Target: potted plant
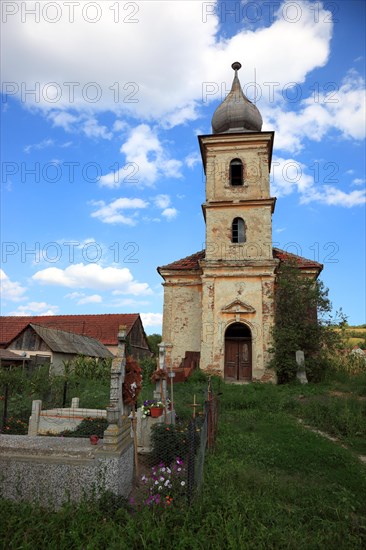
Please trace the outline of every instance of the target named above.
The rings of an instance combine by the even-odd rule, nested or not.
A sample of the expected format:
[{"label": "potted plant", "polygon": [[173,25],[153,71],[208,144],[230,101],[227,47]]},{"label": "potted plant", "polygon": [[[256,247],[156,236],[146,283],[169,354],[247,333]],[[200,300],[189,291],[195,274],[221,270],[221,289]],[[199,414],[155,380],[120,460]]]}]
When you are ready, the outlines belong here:
[{"label": "potted plant", "polygon": [[162,401],[155,399],[151,399],[153,400],[145,400],[141,408],[142,412],[142,417],[145,418],[150,415],[153,419],[154,418],[160,417],[163,413],[164,407],[164,405]]}]

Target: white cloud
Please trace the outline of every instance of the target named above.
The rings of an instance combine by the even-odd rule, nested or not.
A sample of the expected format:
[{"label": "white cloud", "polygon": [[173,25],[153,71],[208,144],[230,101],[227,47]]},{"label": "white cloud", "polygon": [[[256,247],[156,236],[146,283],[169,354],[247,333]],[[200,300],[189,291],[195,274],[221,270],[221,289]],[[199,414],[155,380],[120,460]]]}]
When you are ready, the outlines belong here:
[{"label": "white cloud", "polygon": [[[3,40],[4,60],[2,73],[5,82],[19,83],[18,97],[22,92],[21,81],[29,90],[39,81],[40,89],[38,101],[31,93],[25,97],[26,101],[53,114],[54,123],[69,128],[77,121],[61,117],[60,113],[71,108],[76,113],[86,112],[91,116],[99,112],[113,111],[121,119],[124,114],[132,115],[140,119],[157,121],[163,126],[171,126],[195,119],[207,83],[213,83],[217,91],[204,96],[204,102],[218,98],[222,84],[228,81],[229,64],[238,57],[242,59],[245,51],[245,82],[252,80],[255,66],[258,81],[279,82],[280,87],[291,81],[302,83],[309,72],[324,65],[328,60],[333,27],[329,20],[330,13],[319,4],[316,23],[310,2],[297,0],[296,5],[301,15],[295,25],[291,17],[283,17],[283,5],[279,6],[272,25],[254,31],[247,27],[231,37],[222,39],[219,34],[221,5],[217,2],[198,2],[194,0],[176,0],[162,4],[154,1],[130,4],[137,10],[132,16],[122,10],[119,14],[119,23],[113,22],[117,3],[110,1],[98,3],[101,14],[99,21],[92,24],[82,17],[82,5],[76,6],[74,22],[69,22],[68,8],[62,3],[62,18],[52,25],[41,16],[38,23],[34,17],[28,17],[26,23],[21,22],[20,14],[8,17]],[[52,94],[47,85],[55,81],[60,88],[57,102],[46,99]],[[304,48],[306,43],[306,55],[298,55]],[[74,87],[66,86],[65,82],[75,83]],[[88,48],[82,48],[79,44],[88,44]]]},{"label": "white cloud", "polygon": [[161,195],[157,195],[154,199],[155,206],[158,208],[163,209],[167,208],[171,203],[170,197],[168,195],[164,194],[159,194]]},{"label": "white cloud", "polygon": [[35,144],[25,146],[23,150],[24,150],[24,152],[28,154],[29,153],[33,150],[41,150],[50,147],[54,145],[54,140],[52,139],[47,139]]},{"label": "white cloud", "polygon": [[[73,133],[83,133],[88,137],[98,139],[100,138],[109,140],[113,137],[113,133],[109,131],[107,127],[99,124],[97,118],[88,114],[75,115],[65,111],[53,110],[48,113],[47,117],[52,123],[54,127],[62,127],[66,132]],[[67,142],[61,147],[69,147],[73,142]]]},{"label": "white cloud", "polygon": [[79,292],[72,292],[74,293],[69,293],[65,295],[65,298],[68,298],[73,300],[77,300],[77,305],[82,305],[90,303],[100,303],[102,302],[102,298],[101,296],[97,294],[91,295],[88,296],[83,293]]},{"label": "white cloud", "polygon": [[26,316],[33,315],[44,316],[55,315],[58,311],[58,306],[54,306],[49,304],[45,302],[29,302],[28,304],[19,306],[15,311],[9,313],[9,315],[20,316]]},{"label": "white cloud", "polygon": [[120,120],[116,120],[113,125],[113,132],[120,132],[125,130],[128,128],[128,124],[124,121]]},{"label": "white cloud", "polygon": [[366,181],[365,178],[356,178],[352,180],[352,184],[356,186],[359,186],[365,184]]},{"label": "white cloud", "polygon": [[365,203],[366,191],[357,190],[347,193],[332,186],[326,185],[315,187],[313,176],[308,174],[306,166],[300,162],[294,159],[286,159],[278,157],[274,157],[272,165],[271,184],[271,194],[278,197],[288,195],[296,191],[300,196],[300,203],[305,204],[312,202],[317,202],[329,205],[336,205],[350,208],[351,207],[361,205]]},{"label": "white cloud", "polygon": [[175,208],[171,207],[163,210],[162,215],[163,216],[169,221],[170,221],[176,217],[178,212],[177,211]]},{"label": "white cloud", "polygon": [[153,326],[154,327],[160,327],[161,329],[162,321],[162,314],[160,313],[142,313],[140,314],[144,327],[146,327],[144,328]]},{"label": "white cloud", "polygon": [[171,206],[171,200],[169,196],[165,194],[159,194],[161,195],[157,195],[154,199],[154,202],[156,207],[162,209],[161,215],[167,219],[169,221],[173,220],[177,215],[178,213],[177,209]]},{"label": "white cloud", "polygon": [[271,179],[271,195],[279,197],[288,195],[297,190],[300,193],[305,194],[313,185],[313,177],[306,173],[306,166],[300,162],[292,158],[286,159],[279,157],[274,157],[272,162]]},{"label": "white cloud", "polygon": [[113,137],[113,133],[108,131],[106,126],[99,125],[96,118],[93,117],[88,119],[84,122],[82,127],[83,131],[87,137],[100,138],[109,140]]},{"label": "white cloud", "polygon": [[65,298],[68,298],[74,300],[74,299],[78,299],[86,295],[83,293],[77,292],[73,292],[65,295]]},{"label": "white cloud", "polygon": [[54,127],[62,127],[66,132],[70,132],[75,131],[74,128],[81,118],[65,111],[50,111],[48,114],[48,119],[52,121]]},{"label": "white cloud", "polygon": [[341,206],[349,208],[366,204],[366,190],[360,191],[356,190],[346,194],[345,192],[332,186],[327,186],[327,185],[319,190],[310,189],[308,193],[302,197],[300,202],[306,204],[314,201],[334,206]]},{"label": "white cloud", "polygon": [[78,300],[77,305],[82,305],[92,303],[100,303],[102,302],[102,298],[100,295],[96,294],[92,295],[86,296]]},{"label": "white cloud", "polygon": [[262,114],[267,123],[263,126],[276,130],[276,148],[293,153],[299,153],[304,147],[304,139],[320,142],[329,131],[334,130],[340,132],[343,138],[348,139],[360,140],[364,139],[366,134],[365,89],[365,81],[354,71],[349,71],[339,88],[332,82],[328,93],[317,93],[301,101],[297,111],[285,111],[283,101],[276,105],[270,104],[263,107]]},{"label": "white cloud", "polygon": [[57,268],[53,267],[38,271],[32,277],[33,280],[42,284],[59,286],[72,288],[102,290],[120,290],[127,294],[137,295],[142,294],[146,295],[152,292],[147,283],[140,283],[136,281],[128,268],[106,267],[104,268],[97,264],[93,263],[87,264],[80,263],[78,264],[73,264],[64,269]]},{"label": "white cloud", "polygon": [[[92,202],[93,205],[99,207],[96,211],[91,214],[91,216],[98,219],[104,223],[113,224],[124,224],[133,226],[137,223],[134,218],[137,214],[137,210],[146,208],[149,204],[145,201],[137,198],[132,199],[126,198],[119,198],[108,204],[103,201],[96,201]],[[127,216],[122,213],[125,210],[134,210],[132,216]]]},{"label": "white cloud", "polygon": [[200,163],[201,159],[200,155],[196,152],[194,152],[190,154],[184,159],[186,164],[189,168],[193,168],[196,164]]},{"label": "white cloud", "polygon": [[4,271],[0,268],[0,285],[2,297],[3,300],[8,300],[16,302],[24,299],[24,295],[26,291],[26,288],[22,286],[19,282],[11,281]]},{"label": "white cloud", "polygon": [[176,159],[170,158],[159,139],[156,131],[146,124],[141,124],[131,130],[127,139],[122,145],[120,150],[125,155],[126,163],[119,170],[112,172],[101,177],[100,184],[110,188],[118,188],[122,183],[135,185],[139,187],[152,186],[158,178],[167,177],[178,178],[182,176],[181,172],[182,162]]}]

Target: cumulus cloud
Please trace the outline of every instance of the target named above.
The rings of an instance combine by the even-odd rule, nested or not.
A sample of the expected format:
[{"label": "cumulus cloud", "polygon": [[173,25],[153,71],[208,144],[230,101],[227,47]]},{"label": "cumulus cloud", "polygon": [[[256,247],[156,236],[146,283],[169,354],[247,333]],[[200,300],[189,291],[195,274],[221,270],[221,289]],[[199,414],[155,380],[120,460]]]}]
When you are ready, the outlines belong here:
[{"label": "cumulus cloud", "polygon": [[[136,217],[138,214],[138,210],[144,209],[149,205],[146,201],[136,198],[131,199],[129,198],[119,198],[108,204],[103,201],[93,201],[91,204],[99,208],[91,214],[91,216],[98,219],[104,223],[111,224],[122,224],[134,226],[137,222]],[[132,211],[132,215],[126,216],[123,212],[126,210]]]},{"label": "cumulus cloud", "polygon": [[82,305],[90,303],[100,303],[102,302],[102,298],[101,296],[97,294],[91,295],[88,296],[83,293],[78,292],[74,292],[72,293],[66,294],[65,297],[73,300],[77,300],[77,305]]},{"label": "cumulus cloud", "polygon": [[314,201],[334,206],[341,206],[349,208],[366,204],[366,190],[355,190],[349,193],[343,191],[332,186],[327,185],[318,190],[311,188],[308,193],[301,197],[301,203],[309,203]]},{"label": "cumulus cloud", "polygon": [[[330,20],[330,13],[319,4],[318,22],[314,22],[314,12],[309,2],[297,0],[300,16],[294,25],[294,15],[284,10],[284,3],[279,6],[271,25],[254,30],[246,28],[229,38],[222,39],[219,34],[221,6],[218,1],[204,3],[193,0],[165,2],[162,10],[158,2],[130,3],[137,8],[131,22],[128,12],[122,10],[116,14],[117,4],[109,0],[99,3],[100,19],[92,24],[82,15],[83,3],[75,7],[74,21],[70,23],[69,8],[62,2],[60,20],[50,24],[43,16],[38,23],[34,17],[28,17],[26,23],[22,22],[20,12],[7,18],[3,40],[4,60],[2,71],[4,81],[13,84],[7,92],[47,112],[54,112],[54,120],[68,128],[78,121],[60,117],[61,113],[72,108],[75,113],[86,112],[90,114],[111,111],[119,115],[128,114],[140,119],[157,121],[164,126],[171,126],[195,119],[202,99],[208,102],[217,98],[228,78],[228,66],[236,58],[245,56],[246,81],[252,80],[255,66],[258,82],[278,82],[280,87],[291,81],[302,83],[309,72],[324,65],[328,58],[333,26]],[[39,96],[23,94],[22,81],[27,89],[32,89],[39,82]],[[209,94],[205,93],[207,82],[211,85]],[[298,56],[305,45],[306,55]],[[88,44],[88,48],[81,48],[80,43]]]},{"label": "cumulus cloud", "polygon": [[120,151],[124,154],[125,162],[123,166],[116,171],[106,174],[100,178],[100,185],[112,188],[118,188],[123,182],[127,185],[134,185],[139,187],[150,186],[154,184],[158,178],[167,177],[178,178],[182,176],[181,172],[182,162],[176,159],[170,158],[167,152],[160,141],[156,131],[146,124],[141,124],[131,130],[127,139],[122,145]]},{"label": "cumulus cloud", "polygon": [[364,204],[366,199],[366,190],[355,190],[348,193],[329,185],[316,186],[312,175],[308,174],[306,166],[293,158],[287,159],[279,157],[274,157],[272,165],[271,182],[271,194],[278,197],[287,195],[296,192],[300,195],[300,201],[303,205],[312,202],[318,202],[329,205],[348,207],[358,206]]},{"label": "cumulus cloud", "polygon": [[169,196],[165,194],[159,194],[161,195],[157,195],[154,199],[154,202],[156,207],[161,209],[162,210],[161,215],[167,219],[169,221],[173,220],[177,215],[178,213],[177,209],[171,206],[171,200]]},{"label": "cumulus cloud", "polygon": [[146,327],[144,328],[153,326],[154,327],[161,327],[162,323],[162,314],[160,313],[142,313],[140,314],[144,327]]},{"label": "cumulus cloud", "polygon": [[0,268],[0,285],[2,297],[3,300],[8,300],[16,302],[24,299],[24,295],[26,291],[26,288],[22,286],[19,282],[11,281],[4,271]]},{"label": "cumulus cloud", "polygon": [[44,316],[55,315],[58,311],[58,306],[51,305],[46,302],[29,302],[28,304],[19,306],[15,311],[9,313],[9,315],[20,316],[26,316],[33,315]]},{"label": "cumulus cloud", "polygon": [[365,178],[356,178],[352,180],[352,185],[359,186],[364,185],[366,182]]},{"label": "cumulus cloud", "polygon": [[28,145],[23,148],[24,152],[28,154],[29,153],[33,150],[41,150],[50,147],[54,145],[54,140],[50,139],[46,139],[34,144]]},{"label": "cumulus cloud", "polygon": [[119,290],[126,294],[138,295],[141,294],[147,295],[153,293],[147,283],[140,283],[134,279],[132,274],[128,268],[104,267],[94,263],[86,264],[80,263],[78,264],[73,264],[64,269],[57,268],[53,267],[38,271],[32,277],[33,280],[44,285],[52,285],[71,288],[102,290]]},{"label": "cumulus cloud", "polygon": [[366,130],[365,121],[366,117],[365,104],[365,81],[354,71],[350,71],[343,80],[340,87],[333,83],[328,92],[317,93],[300,101],[297,111],[285,109],[283,103],[265,105],[262,114],[266,122],[266,129],[276,129],[276,148],[295,154],[300,152],[304,147],[305,138],[319,143],[330,130],[338,130],[344,139],[361,140],[365,138]]},{"label": "cumulus cloud", "polygon": [[186,156],[185,161],[186,165],[190,168],[194,168],[195,165],[200,163],[201,162],[201,158],[199,154],[196,152],[194,152]]},{"label": "cumulus cloud", "polygon": [[[109,140],[113,137],[113,133],[105,126],[99,124],[97,118],[88,114],[75,115],[65,111],[53,110],[47,114],[47,118],[51,121],[53,126],[63,128],[65,132],[74,133],[84,133],[88,138],[100,139],[98,138]],[[68,142],[64,147],[69,147],[73,142]]]},{"label": "cumulus cloud", "polygon": [[173,220],[177,215],[177,213],[178,213],[176,209],[172,207],[171,207],[164,209],[162,212],[162,216],[163,216],[169,221]]},{"label": "cumulus cloud", "polygon": [[92,303],[100,303],[102,302],[102,298],[100,295],[96,294],[92,295],[86,296],[77,301],[77,305],[82,305]]},{"label": "cumulus cloud", "polygon": [[159,194],[161,195],[157,195],[154,199],[155,206],[158,208],[164,209],[168,207],[170,204],[171,203],[170,198],[168,195],[164,194]]}]

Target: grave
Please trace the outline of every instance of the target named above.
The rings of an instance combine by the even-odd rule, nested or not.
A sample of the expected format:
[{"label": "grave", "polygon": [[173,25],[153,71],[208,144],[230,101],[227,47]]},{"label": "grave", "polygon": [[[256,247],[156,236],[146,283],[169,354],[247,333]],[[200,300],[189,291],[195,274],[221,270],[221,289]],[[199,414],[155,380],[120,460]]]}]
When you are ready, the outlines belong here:
[{"label": "grave", "polygon": [[[53,508],[59,508],[66,500],[77,501],[92,494],[97,495],[106,490],[118,495],[128,496],[131,489],[134,470],[134,462],[133,441],[131,435],[131,422],[129,418],[130,408],[123,403],[122,395],[126,358],[126,327],[120,327],[118,335],[118,352],[112,363],[111,372],[110,405],[107,409],[106,414],[109,424],[101,441],[96,445],[92,445],[89,439],[56,437],[34,435],[22,436],[0,434],[0,492],[4,498],[17,501],[24,500],[34,502]],[[33,406],[30,427],[40,412],[39,402]]]}]

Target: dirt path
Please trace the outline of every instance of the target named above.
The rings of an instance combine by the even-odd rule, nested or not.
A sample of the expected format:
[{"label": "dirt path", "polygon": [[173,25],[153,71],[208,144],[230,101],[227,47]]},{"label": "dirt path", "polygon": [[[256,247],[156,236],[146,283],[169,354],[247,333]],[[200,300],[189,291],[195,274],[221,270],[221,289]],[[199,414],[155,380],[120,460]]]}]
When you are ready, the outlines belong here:
[{"label": "dirt path", "polygon": [[[318,434],[327,439],[337,444],[346,449],[351,450],[345,444],[341,442],[338,438],[311,426],[305,423],[303,419],[297,419],[299,423],[300,423],[307,429],[308,429],[314,433]],[[356,455],[363,464],[366,464],[366,456],[364,455],[358,455],[359,454]],[[339,393],[341,392],[336,392]]]}]

